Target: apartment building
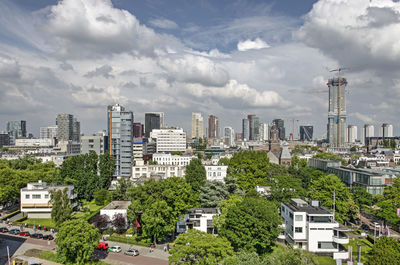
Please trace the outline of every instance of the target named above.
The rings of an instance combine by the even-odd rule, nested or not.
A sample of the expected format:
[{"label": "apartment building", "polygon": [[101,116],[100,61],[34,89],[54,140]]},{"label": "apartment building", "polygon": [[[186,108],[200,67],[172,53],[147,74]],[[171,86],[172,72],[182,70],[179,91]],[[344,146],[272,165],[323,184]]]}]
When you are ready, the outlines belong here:
[{"label": "apartment building", "polygon": [[185,216],[183,220],[180,220],[177,224],[177,233],[185,233],[189,229],[196,229],[203,232],[213,234],[218,234],[213,224],[213,217],[219,214],[219,210],[216,208],[191,208]]}]

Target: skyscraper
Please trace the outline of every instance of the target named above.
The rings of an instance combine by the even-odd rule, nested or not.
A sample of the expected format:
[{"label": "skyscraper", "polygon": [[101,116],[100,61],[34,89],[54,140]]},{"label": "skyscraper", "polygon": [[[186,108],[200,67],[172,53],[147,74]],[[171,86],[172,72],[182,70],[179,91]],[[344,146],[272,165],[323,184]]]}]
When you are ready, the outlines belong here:
[{"label": "skyscraper", "polygon": [[43,139],[52,139],[57,138],[58,125],[54,125],[52,126],[44,127],[40,127],[40,138]]},{"label": "skyscraper", "polygon": [[[58,114],[56,120],[56,124],[58,128],[57,131],[57,140],[58,142],[62,141],[66,141],[73,140],[73,138],[76,138],[76,135],[78,127],[76,123],[74,127],[74,119],[73,115],[69,114]],[[77,122],[76,119],[75,122]]]},{"label": "skyscraper", "polygon": [[204,122],[203,117],[201,113],[192,113],[192,138],[198,138],[196,139],[203,138],[204,136]]},{"label": "skyscraper", "polygon": [[266,123],[260,123],[260,140],[263,141],[268,141],[269,139],[269,131],[270,133],[269,125]]},{"label": "skyscraper", "polygon": [[114,105],[109,105],[107,108],[108,113],[107,117],[107,121],[109,148],[110,153],[114,158],[115,162],[115,166],[114,177],[124,177],[129,178],[132,174],[133,148],[133,113],[130,111],[125,111],[124,107],[118,104]]},{"label": "skyscraper", "polygon": [[213,115],[209,115],[208,124],[208,138],[211,139],[218,139],[220,138],[220,134],[219,121],[217,117]]},{"label": "skyscraper", "polygon": [[15,140],[16,139],[21,138],[25,138],[26,136],[26,121],[20,120],[22,121],[8,121],[6,126],[6,130],[10,137],[10,144],[14,144]]},{"label": "skyscraper", "polygon": [[366,144],[366,138],[370,137],[374,137],[374,127],[373,125],[365,124],[362,132],[362,143],[365,144]]},{"label": "skyscraper", "polygon": [[313,137],[313,126],[309,125],[305,126],[300,126],[300,141],[312,141]]},{"label": "skyscraper", "polygon": [[347,131],[347,141],[348,143],[352,143],[356,142],[357,138],[357,126],[353,125],[349,125]]},{"label": "skyscraper", "polygon": [[380,129],[379,136],[385,138],[389,137],[393,137],[393,125],[385,123],[383,123]]},{"label": "skyscraper", "polygon": [[243,139],[241,140],[246,141],[250,140],[249,139],[249,129],[250,125],[249,124],[249,120],[247,119],[242,119],[242,135]]},{"label": "skyscraper", "polygon": [[[329,99],[328,122],[328,140],[331,147],[342,147],[346,139],[346,121],[347,117],[346,110],[346,91],[347,79],[340,77],[342,78],[333,78],[329,80],[327,84],[329,89]],[[338,94],[340,87],[340,95]]]},{"label": "skyscraper", "polygon": [[234,138],[235,136],[233,128],[228,126],[229,127],[224,127],[224,140],[225,144],[229,146],[233,146],[234,144]]},{"label": "skyscraper", "polygon": [[72,141],[75,142],[80,142],[80,122],[75,118],[73,118],[72,129]]},{"label": "skyscraper", "polygon": [[279,139],[281,140],[285,140],[285,133],[284,120],[280,119],[274,119],[272,123],[278,127],[279,135]]},{"label": "skyscraper", "polygon": [[146,137],[150,137],[150,132],[154,129],[159,129],[164,127],[164,113],[162,112],[153,112],[151,113],[145,113],[145,135]]},{"label": "skyscraper", "polygon": [[144,128],[143,124],[139,123],[133,123],[133,137],[136,138],[142,138],[144,134]]},{"label": "skyscraper", "polygon": [[260,139],[259,118],[255,115],[248,115],[249,125],[249,140],[258,140]]}]

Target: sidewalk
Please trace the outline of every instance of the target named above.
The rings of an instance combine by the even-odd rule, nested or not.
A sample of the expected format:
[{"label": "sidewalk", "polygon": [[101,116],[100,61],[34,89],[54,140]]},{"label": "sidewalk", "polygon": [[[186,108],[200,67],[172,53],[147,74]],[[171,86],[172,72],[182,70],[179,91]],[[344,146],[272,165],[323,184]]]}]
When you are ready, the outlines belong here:
[{"label": "sidewalk", "polygon": [[142,255],[143,256],[156,258],[164,260],[168,260],[168,257],[171,255],[167,252],[163,252],[165,251],[162,249],[157,248],[153,248],[153,252],[150,253],[150,248],[148,247],[146,247],[134,245],[123,243],[110,241],[106,240],[111,248],[111,246],[120,246],[122,249],[122,253],[126,250],[130,248],[134,248],[138,250],[141,256]]}]

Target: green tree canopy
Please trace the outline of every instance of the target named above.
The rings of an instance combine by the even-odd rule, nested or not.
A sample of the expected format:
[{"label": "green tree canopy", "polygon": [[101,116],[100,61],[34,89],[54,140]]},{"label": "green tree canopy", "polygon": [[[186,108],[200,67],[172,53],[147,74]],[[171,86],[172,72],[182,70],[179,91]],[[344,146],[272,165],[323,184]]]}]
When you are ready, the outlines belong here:
[{"label": "green tree canopy", "polygon": [[321,205],[333,211],[334,194],[335,192],[335,218],[338,222],[342,223],[345,221],[349,220],[349,211],[351,212],[353,209],[349,206],[355,205],[352,199],[352,195],[349,190],[345,185],[336,175],[330,174],[321,177],[312,183],[309,189],[309,193],[308,194],[311,199],[320,201]]},{"label": "green tree canopy", "polygon": [[227,199],[227,198],[229,194],[228,187],[223,182],[217,181],[207,181],[205,185],[199,189],[199,201],[202,207],[215,207],[219,206],[219,202],[222,200]]},{"label": "green tree canopy", "polygon": [[59,260],[64,264],[87,264],[91,259],[93,255],[95,249],[98,245],[101,237],[100,234],[96,228],[82,219],[73,219],[75,220],[70,220],[63,223],[60,228],[55,241],[57,245],[57,255]]},{"label": "green tree canopy", "polygon": [[233,249],[229,241],[222,237],[209,234],[193,229],[189,229],[186,233],[180,234],[175,241],[175,247],[170,250],[171,255],[169,258],[169,264],[194,264],[215,265],[219,264],[225,258],[234,254]]},{"label": "green tree canopy", "polygon": [[396,239],[389,237],[384,236],[379,239],[368,254],[366,265],[377,265],[400,264],[400,243]]},{"label": "green tree canopy", "polygon": [[201,187],[205,185],[206,181],[206,172],[205,168],[202,164],[201,160],[199,159],[192,159],[188,166],[186,167],[185,178],[187,182],[191,185],[194,191],[198,191]]},{"label": "green tree canopy", "polygon": [[273,253],[265,257],[263,264],[268,265],[319,265],[318,261],[316,257],[313,253],[306,251],[305,251],[298,249],[290,249],[292,248],[287,249],[277,248]]},{"label": "green tree canopy", "polygon": [[250,197],[245,197],[233,207],[229,207],[219,230],[219,235],[226,237],[229,240],[236,251],[243,249],[247,251],[255,251],[259,254],[270,252],[280,232],[279,226],[282,222],[281,218],[278,213],[277,208],[273,203],[262,198]]},{"label": "green tree canopy", "polygon": [[67,220],[71,218],[72,212],[72,207],[68,194],[68,188],[64,188],[63,190],[51,190],[50,193],[50,202],[52,205],[51,217],[56,225],[58,226],[60,225]]},{"label": "green tree canopy", "polygon": [[386,186],[382,197],[381,195],[380,198],[376,205],[380,207],[376,214],[379,218],[380,217],[394,225],[399,224],[400,222],[400,217],[397,216],[397,209],[400,208],[400,178],[396,178],[392,186]]},{"label": "green tree canopy", "polygon": [[348,164],[347,161],[340,156],[335,154],[324,152],[320,152],[313,156],[313,158],[326,159],[337,161],[341,161],[342,165],[346,165]]}]

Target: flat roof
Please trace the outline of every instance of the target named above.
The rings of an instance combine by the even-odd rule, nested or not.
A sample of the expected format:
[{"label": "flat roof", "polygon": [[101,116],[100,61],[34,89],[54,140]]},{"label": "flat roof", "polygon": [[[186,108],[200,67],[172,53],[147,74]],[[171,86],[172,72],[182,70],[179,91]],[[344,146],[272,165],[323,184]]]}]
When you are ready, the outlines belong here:
[{"label": "flat roof", "polygon": [[188,211],[190,215],[190,213],[196,213],[196,211],[200,211],[205,214],[218,214],[218,209],[216,208],[192,208]]},{"label": "flat roof", "polygon": [[101,209],[104,210],[110,210],[123,209],[127,210],[131,203],[131,201],[113,201],[111,202],[103,208]]},{"label": "flat roof", "polygon": [[305,212],[308,214],[319,214],[332,215],[332,213],[328,210],[325,208],[320,206],[316,207],[309,205],[308,203],[301,199],[293,199],[288,203],[283,203],[293,211],[296,212]]}]

